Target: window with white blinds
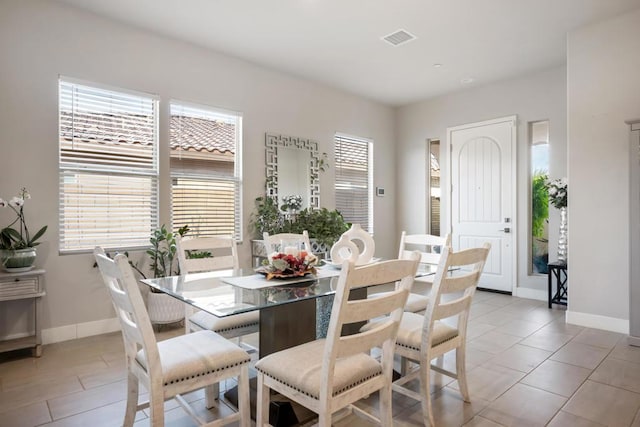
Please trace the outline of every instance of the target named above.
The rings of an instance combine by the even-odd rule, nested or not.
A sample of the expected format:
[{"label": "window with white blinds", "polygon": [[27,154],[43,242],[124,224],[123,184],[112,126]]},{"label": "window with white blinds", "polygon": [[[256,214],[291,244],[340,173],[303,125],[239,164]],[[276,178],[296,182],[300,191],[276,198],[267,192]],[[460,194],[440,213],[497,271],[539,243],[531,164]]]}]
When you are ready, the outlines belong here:
[{"label": "window with white blinds", "polygon": [[59,84],[59,222],[60,228],[59,243],[61,252],[91,251],[96,246],[122,249],[148,246],[150,232],[158,226],[158,116],[157,99],[149,95],[125,91],[106,89],[76,82],[69,79],[60,79]]},{"label": "window with white blinds", "polygon": [[240,156],[242,119],[240,114],[227,112],[207,107],[188,105],[172,101],[170,109],[171,116],[170,131],[170,157],[172,188],[172,224],[174,230],[186,225],[190,228],[189,235],[200,236],[233,235],[236,240],[241,240],[241,202]]},{"label": "window with white blinds", "polygon": [[343,216],[347,222],[359,224],[370,233],[373,234],[373,193],[372,189],[373,163],[372,140],[336,134],[334,139],[335,145],[335,182],[336,208]]}]

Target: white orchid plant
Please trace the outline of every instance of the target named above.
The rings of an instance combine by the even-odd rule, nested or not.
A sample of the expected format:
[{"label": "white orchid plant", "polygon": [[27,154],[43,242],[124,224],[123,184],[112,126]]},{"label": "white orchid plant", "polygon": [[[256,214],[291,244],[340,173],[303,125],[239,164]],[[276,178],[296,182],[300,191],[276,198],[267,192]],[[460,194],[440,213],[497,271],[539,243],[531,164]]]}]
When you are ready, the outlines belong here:
[{"label": "white orchid plant", "polygon": [[30,199],[31,195],[27,192],[26,188],[22,188],[18,195],[7,201],[0,197],[0,208],[9,208],[15,213],[16,217],[8,226],[0,230],[0,249],[5,250],[15,250],[33,247],[39,244],[37,240],[48,230],[46,225],[40,229],[35,234],[31,234],[27,226],[24,213],[24,209],[25,201]]},{"label": "white orchid plant", "polygon": [[302,206],[303,201],[302,196],[298,195],[289,195],[282,198],[283,203],[280,210],[287,211],[285,210],[299,211]]},{"label": "white orchid plant", "polygon": [[547,185],[549,197],[549,200],[553,206],[559,209],[567,207],[567,178],[561,178],[550,182]]}]

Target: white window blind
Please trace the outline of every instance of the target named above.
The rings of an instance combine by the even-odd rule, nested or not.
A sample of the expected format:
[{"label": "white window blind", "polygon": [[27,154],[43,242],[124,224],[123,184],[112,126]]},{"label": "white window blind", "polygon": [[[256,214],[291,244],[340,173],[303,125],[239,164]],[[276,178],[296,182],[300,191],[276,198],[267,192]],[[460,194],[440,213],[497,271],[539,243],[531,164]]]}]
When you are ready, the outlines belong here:
[{"label": "white window blind", "polygon": [[59,214],[60,230],[59,243],[61,252],[89,251],[98,245],[107,248],[131,248],[148,246],[150,233],[158,226],[158,164],[157,160],[158,136],[157,100],[148,95],[100,88],[78,83],[62,78],[59,82],[59,150],[60,190]]},{"label": "white window blind", "polygon": [[372,141],[367,139],[336,134],[334,139],[335,145],[335,179],[336,209],[340,211],[346,221],[352,223],[361,225],[363,229],[373,233],[373,212],[372,179],[373,166],[372,157]]},{"label": "white window blind", "polygon": [[174,230],[187,224],[190,229],[189,235],[198,236],[233,235],[235,239],[241,240],[240,209],[241,182],[240,177],[241,117],[238,113],[229,113],[206,107],[187,105],[176,102],[171,104],[170,149],[172,187],[172,222]]}]

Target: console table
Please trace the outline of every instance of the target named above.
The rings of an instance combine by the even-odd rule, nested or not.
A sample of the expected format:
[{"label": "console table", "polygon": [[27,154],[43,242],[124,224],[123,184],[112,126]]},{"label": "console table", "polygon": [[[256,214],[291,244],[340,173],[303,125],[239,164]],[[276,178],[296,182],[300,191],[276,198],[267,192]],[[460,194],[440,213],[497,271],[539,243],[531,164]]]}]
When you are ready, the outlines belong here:
[{"label": "console table", "polygon": [[35,304],[34,313],[34,334],[30,336],[0,341],[0,353],[15,350],[27,348],[33,348],[32,353],[36,358],[41,356],[41,298],[46,294],[44,288],[44,278],[45,270],[41,269],[35,269],[27,272],[15,273],[0,273],[0,302],[4,304],[14,300],[33,299]]},{"label": "console table", "polygon": [[[552,308],[552,304],[567,305],[567,284],[568,279],[567,274],[567,263],[559,262],[548,263],[548,308]],[[554,294],[553,290],[553,285],[554,281],[556,285],[556,290]]]}]

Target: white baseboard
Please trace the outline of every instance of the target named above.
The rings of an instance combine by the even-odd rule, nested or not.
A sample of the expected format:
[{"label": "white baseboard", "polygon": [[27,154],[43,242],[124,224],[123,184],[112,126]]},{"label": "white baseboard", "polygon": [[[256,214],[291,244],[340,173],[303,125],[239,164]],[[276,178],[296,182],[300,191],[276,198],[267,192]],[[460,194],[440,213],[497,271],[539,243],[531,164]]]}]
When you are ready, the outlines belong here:
[{"label": "white baseboard", "polygon": [[111,318],[109,319],[105,319],[53,328],[46,329],[42,330],[42,344],[48,344],[86,337],[90,336],[103,334],[118,331],[121,329],[117,318]]},{"label": "white baseboard", "polygon": [[571,311],[566,311],[566,322],[570,324],[599,329],[625,334],[629,335],[629,320],[616,318],[611,317],[579,312]]},{"label": "white baseboard", "polygon": [[533,299],[535,300],[546,301],[548,300],[548,292],[545,290],[531,288],[525,287],[516,287],[515,296],[522,298]]}]

